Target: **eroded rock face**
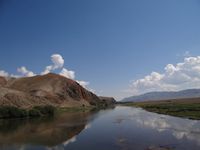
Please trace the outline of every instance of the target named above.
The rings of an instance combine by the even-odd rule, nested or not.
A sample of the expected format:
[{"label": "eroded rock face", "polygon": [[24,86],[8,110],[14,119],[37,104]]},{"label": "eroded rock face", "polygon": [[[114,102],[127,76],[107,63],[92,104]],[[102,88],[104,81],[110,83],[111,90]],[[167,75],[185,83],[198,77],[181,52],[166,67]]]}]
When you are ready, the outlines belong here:
[{"label": "eroded rock face", "polygon": [[23,108],[30,107],[36,105],[44,105],[49,104],[58,106],[63,107],[70,107],[83,106],[96,105],[101,102],[102,102],[99,97],[84,88],[75,81],[56,74],[50,73],[45,75],[40,75],[32,77],[19,78],[6,81],[5,78],[0,78],[0,84],[6,87],[2,87],[2,90],[0,90],[0,104],[6,105],[6,104],[19,107],[25,107]]}]

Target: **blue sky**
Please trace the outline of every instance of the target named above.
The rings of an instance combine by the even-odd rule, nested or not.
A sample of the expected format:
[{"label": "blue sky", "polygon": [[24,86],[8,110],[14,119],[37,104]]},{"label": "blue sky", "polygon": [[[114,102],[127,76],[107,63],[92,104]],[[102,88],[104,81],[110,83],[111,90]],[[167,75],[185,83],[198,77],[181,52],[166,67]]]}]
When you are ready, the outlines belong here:
[{"label": "blue sky", "polygon": [[[200,1],[196,0],[83,0],[8,0],[0,0],[0,69],[13,74],[17,74],[17,68],[24,66],[36,74],[40,74],[47,65],[51,64],[51,58],[52,54],[61,54],[65,61],[64,67],[75,72],[77,80],[89,81],[89,87],[99,94],[109,96],[113,96],[119,99],[123,97],[148,91],[149,87],[145,89],[141,88],[135,92],[131,92],[132,82],[142,79],[147,75],[151,75],[152,71],[158,72],[162,75],[167,64],[176,64],[180,62],[186,62],[183,58],[192,56],[196,58],[199,54],[200,50]],[[59,68],[54,72],[59,73]]]}]

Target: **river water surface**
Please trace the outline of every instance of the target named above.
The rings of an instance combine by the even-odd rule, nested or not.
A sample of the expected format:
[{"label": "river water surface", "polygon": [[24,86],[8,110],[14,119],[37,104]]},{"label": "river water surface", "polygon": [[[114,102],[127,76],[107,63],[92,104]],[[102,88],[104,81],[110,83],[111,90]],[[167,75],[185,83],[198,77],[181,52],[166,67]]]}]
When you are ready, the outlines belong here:
[{"label": "river water surface", "polygon": [[28,120],[0,120],[0,149],[3,150],[153,150],[162,149],[189,150],[200,150],[200,121],[186,119],[151,113],[139,108],[120,106],[115,107],[117,108],[105,110],[97,112],[87,112],[65,113],[60,114],[52,118],[47,118]]}]

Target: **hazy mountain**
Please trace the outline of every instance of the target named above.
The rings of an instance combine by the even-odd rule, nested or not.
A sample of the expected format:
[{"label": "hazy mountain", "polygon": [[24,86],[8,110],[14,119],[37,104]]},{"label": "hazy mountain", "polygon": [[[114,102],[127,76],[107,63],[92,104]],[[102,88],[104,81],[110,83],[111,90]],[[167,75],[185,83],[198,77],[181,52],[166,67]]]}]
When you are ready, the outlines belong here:
[{"label": "hazy mountain", "polygon": [[189,98],[195,98],[200,97],[200,89],[189,89],[185,90],[173,92],[171,91],[169,92],[151,92],[144,94],[136,96],[134,96],[126,98],[123,99],[122,102],[134,102],[143,101],[160,100],[176,99]]}]

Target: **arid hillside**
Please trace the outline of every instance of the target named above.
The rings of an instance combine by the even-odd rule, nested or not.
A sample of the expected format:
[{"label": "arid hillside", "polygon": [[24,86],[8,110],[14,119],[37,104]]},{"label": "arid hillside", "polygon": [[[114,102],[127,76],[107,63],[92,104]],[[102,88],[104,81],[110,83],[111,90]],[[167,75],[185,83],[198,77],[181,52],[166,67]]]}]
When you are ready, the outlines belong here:
[{"label": "arid hillside", "polygon": [[94,94],[84,88],[75,81],[56,74],[51,73],[44,75],[40,75],[32,77],[16,78],[9,78],[11,79],[0,77],[0,106],[13,106],[23,108],[27,108],[39,105],[51,105],[61,107],[69,107],[84,106],[97,105],[102,102],[102,100]]}]

